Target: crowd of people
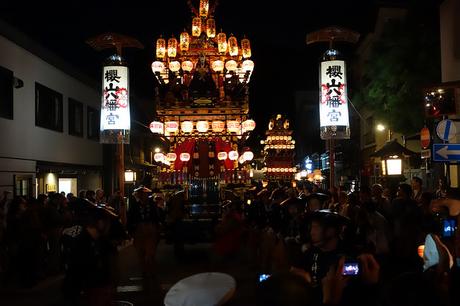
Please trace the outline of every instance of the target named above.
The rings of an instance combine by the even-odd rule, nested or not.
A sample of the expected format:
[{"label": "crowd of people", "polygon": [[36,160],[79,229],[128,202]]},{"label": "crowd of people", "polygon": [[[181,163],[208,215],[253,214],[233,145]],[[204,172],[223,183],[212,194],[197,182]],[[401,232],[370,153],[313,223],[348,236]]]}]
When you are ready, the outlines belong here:
[{"label": "crowd of people", "polygon": [[[231,259],[244,253],[248,260],[256,264],[260,273],[266,276],[255,293],[260,305],[421,305],[460,305],[455,288],[460,288],[459,264],[460,236],[456,226],[460,213],[460,201],[453,200],[441,183],[439,189],[432,193],[423,190],[421,179],[414,177],[411,184],[400,184],[395,194],[378,184],[349,193],[335,188],[325,191],[314,185],[273,185],[253,187],[241,198],[235,197],[222,206],[223,214],[214,231],[213,253],[223,259]],[[141,185],[131,196],[128,207],[119,191],[107,198],[102,190],[79,192],[78,196],[52,193],[32,199],[17,196],[12,198],[5,192],[0,200],[0,273],[2,284],[14,284],[29,288],[45,277],[65,271],[64,292],[69,305],[110,305],[117,280],[117,248],[125,241],[132,239],[143,271],[144,287],[155,277],[155,253],[163,232],[167,229],[175,243],[175,254],[183,257],[182,224],[185,214],[186,192],[180,191],[168,199]],[[450,231],[446,235],[446,223]]]},{"label": "crowd of people", "polygon": [[[231,219],[230,225],[239,222],[241,227],[233,227],[233,234],[238,236],[239,245],[234,243],[235,237],[228,234],[220,236],[239,248],[243,240],[260,266],[261,273],[272,276],[261,283],[258,298],[262,305],[460,305],[460,299],[457,293],[460,287],[459,270],[459,257],[460,236],[456,226],[460,211],[460,202],[451,199],[454,195],[449,195],[441,183],[438,190],[432,193],[423,190],[421,178],[414,177],[409,184],[399,184],[395,195],[378,184],[368,187],[362,186],[359,191],[348,193],[335,188],[325,191],[319,190],[317,186],[301,186],[297,188],[278,186],[252,191],[243,206],[237,205],[231,208],[223,220]],[[458,206],[457,210],[449,210],[449,204]],[[219,241],[219,235],[216,240],[219,245],[229,245]]]}]

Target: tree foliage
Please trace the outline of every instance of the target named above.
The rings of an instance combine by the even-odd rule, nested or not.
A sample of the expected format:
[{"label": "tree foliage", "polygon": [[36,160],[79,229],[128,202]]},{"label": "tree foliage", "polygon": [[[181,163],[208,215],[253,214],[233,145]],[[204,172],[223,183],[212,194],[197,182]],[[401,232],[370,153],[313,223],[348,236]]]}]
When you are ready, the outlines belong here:
[{"label": "tree foliage", "polygon": [[369,55],[362,68],[362,76],[361,85],[353,99],[359,108],[363,107],[374,110],[375,118],[385,123],[394,131],[406,134],[416,132],[423,126],[424,116],[424,108],[422,90],[424,86],[439,82],[440,74],[440,49],[438,25],[435,25],[436,19],[427,19],[424,13],[410,10],[404,19],[389,20],[385,25],[382,35],[373,43]]}]

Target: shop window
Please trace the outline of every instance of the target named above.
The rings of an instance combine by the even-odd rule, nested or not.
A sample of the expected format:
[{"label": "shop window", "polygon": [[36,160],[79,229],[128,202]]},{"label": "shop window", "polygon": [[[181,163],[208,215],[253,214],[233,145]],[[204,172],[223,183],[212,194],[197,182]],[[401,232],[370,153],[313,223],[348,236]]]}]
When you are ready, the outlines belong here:
[{"label": "shop window", "polygon": [[32,196],[32,179],[31,175],[26,177],[15,177],[15,195],[18,196],[26,196],[24,197]]},{"label": "shop window", "polygon": [[13,72],[5,68],[0,67],[0,117],[13,120]]},{"label": "shop window", "polygon": [[35,95],[36,117],[36,126],[37,126],[61,132],[63,131],[63,95],[45,86],[35,82]]},{"label": "shop window", "polygon": [[93,108],[88,106],[87,109],[87,135],[88,139],[96,140],[99,141],[100,124],[99,111]]},{"label": "shop window", "polygon": [[69,131],[69,135],[83,137],[83,104],[71,98],[70,97],[68,101],[68,105]]}]

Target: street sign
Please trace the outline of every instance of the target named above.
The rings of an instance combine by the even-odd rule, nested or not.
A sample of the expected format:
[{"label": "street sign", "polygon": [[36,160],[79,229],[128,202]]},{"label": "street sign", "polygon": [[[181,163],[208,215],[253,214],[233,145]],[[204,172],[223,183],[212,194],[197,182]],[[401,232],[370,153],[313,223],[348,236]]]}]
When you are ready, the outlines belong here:
[{"label": "street sign", "polygon": [[433,160],[436,161],[444,162],[453,161],[460,161],[460,144],[433,144]]},{"label": "street sign", "polygon": [[427,149],[423,149],[422,151],[421,149],[421,158],[424,159],[431,158],[431,150]]},{"label": "street sign", "polygon": [[420,134],[421,145],[422,149],[426,149],[429,147],[430,143],[430,132],[428,128],[426,127],[425,127],[421,129]]},{"label": "street sign", "polygon": [[440,122],[439,122],[436,128],[436,131],[439,138],[445,141],[448,141],[456,136],[457,132],[456,126],[452,120],[447,119]]}]

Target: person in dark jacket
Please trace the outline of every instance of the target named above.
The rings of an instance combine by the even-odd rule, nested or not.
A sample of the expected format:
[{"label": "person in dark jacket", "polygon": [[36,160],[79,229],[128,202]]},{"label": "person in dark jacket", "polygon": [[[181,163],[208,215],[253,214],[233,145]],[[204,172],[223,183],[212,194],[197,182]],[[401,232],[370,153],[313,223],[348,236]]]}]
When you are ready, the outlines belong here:
[{"label": "person in dark jacket", "polygon": [[137,251],[144,275],[144,281],[152,278],[154,274],[154,260],[159,237],[159,221],[156,204],[149,194],[151,190],[143,186],[140,187],[136,188],[133,195],[135,199],[131,204],[129,208],[127,222],[128,233],[134,238],[134,245]]},{"label": "person in dark jacket", "polygon": [[110,216],[102,209],[93,209],[85,221],[85,226],[75,226],[65,230],[63,237],[63,243],[65,252],[68,256],[66,264],[66,274],[64,282],[64,289],[67,305],[107,306],[112,305],[112,297],[113,293],[111,260],[113,249],[110,239],[110,231],[111,223]]}]

